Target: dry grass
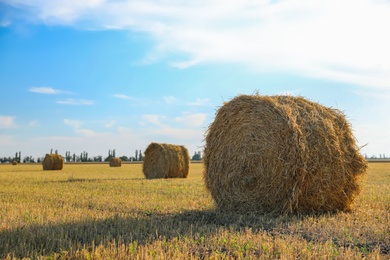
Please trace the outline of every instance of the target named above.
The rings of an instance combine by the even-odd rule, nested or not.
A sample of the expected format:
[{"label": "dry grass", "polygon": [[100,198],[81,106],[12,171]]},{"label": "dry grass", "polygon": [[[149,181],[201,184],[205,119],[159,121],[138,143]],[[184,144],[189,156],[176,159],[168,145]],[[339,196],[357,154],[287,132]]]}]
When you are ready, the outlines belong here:
[{"label": "dry grass", "polygon": [[189,171],[189,164],[190,162],[188,150],[184,146],[180,145],[167,144],[161,143],[157,143],[153,142],[146,148],[143,164],[143,173],[147,179],[164,178],[187,178]]},{"label": "dry grass", "polygon": [[122,162],[121,158],[115,157],[114,157],[110,159],[109,163],[110,167],[121,167],[122,163]]},{"label": "dry grass", "polygon": [[42,162],[43,170],[62,170],[64,164],[64,160],[62,156],[57,154],[46,154],[46,155],[43,161]]},{"label": "dry grass", "polygon": [[27,258],[46,259],[259,259],[390,259],[390,164],[370,164],[362,195],[358,198],[357,207],[353,212],[316,215],[300,215],[273,217],[269,215],[244,215],[223,213],[215,210],[211,198],[206,191],[202,177],[203,164],[190,164],[190,176],[185,179],[166,179],[148,180],[144,178],[141,164],[124,164],[119,168],[111,168],[103,164],[90,164],[66,165],[61,172],[43,172],[40,165],[0,165],[0,259]]},{"label": "dry grass", "polygon": [[301,97],[281,96],[240,95],[225,104],[217,111],[214,122],[208,127],[204,156],[206,185],[217,205],[221,210],[242,212],[243,211],[257,211],[267,213],[308,213],[330,211],[349,210],[360,190],[361,177],[367,168],[367,163],[360,154],[349,124],[342,112],[321,105]]}]

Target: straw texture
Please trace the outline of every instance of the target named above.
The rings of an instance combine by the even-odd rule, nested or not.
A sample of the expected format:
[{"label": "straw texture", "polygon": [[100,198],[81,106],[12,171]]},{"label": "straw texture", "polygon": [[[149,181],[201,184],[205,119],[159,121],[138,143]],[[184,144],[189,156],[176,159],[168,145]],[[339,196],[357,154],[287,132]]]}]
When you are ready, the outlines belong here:
[{"label": "straw texture", "polygon": [[219,209],[239,211],[257,211],[267,213],[300,213],[349,210],[355,198],[361,190],[361,177],[367,168],[367,163],[360,154],[350,126],[342,112],[321,105],[301,97],[281,96],[241,95],[224,104],[217,112],[214,122],[207,129],[204,156],[205,169],[204,174],[205,183]]},{"label": "straw texture", "polygon": [[122,160],[120,158],[116,157],[112,157],[109,162],[110,167],[121,167],[122,163]]},{"label": "straw texture", "polygon": [[42,160],[43,170],[62,170],[64,162],[64,160],[62,156],[57,154],[46,154],[46,155],[43,161]]},{"label": "straw texture", "polygon": [[143,166],[143,173],[147,179],[164,178],[187,178],[189,171],[189,154],[187,149],[183,146],[179,145],[168,144],[154,143],[154,142],[149,145],[145,151]]}]

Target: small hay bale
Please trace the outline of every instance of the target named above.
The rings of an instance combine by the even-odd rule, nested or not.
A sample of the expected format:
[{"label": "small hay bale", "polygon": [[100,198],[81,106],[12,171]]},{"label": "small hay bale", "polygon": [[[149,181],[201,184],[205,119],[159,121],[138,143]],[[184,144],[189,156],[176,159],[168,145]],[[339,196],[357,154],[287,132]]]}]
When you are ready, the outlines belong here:
[{"label": "small hay bale", "polygon": [[17,161],[15,160],[13,160],[12,163],[12,165],[17,165]]},{"label": "small hay bale", "polygon": [[46,154],[46,155],[43,161],[42,160],[43,170],[62,170],[64,162],[64,160],[62,156],[57,154]]},{"label": "small hay bale", "polygon": [[204,158],[205,169],[204,176],[206,186],[219,209],[230,211],[254,211],[266,213],[304,213],[349,210],[352,203],[361,190],[361,177],[367,168],[367,163],[360,154],[350,126],[342,112],[335,109],[328,108],[300,97],[280,96],[241,95],[224,104],[217,112],[215,119],[206,132]]},{"label": "small hay bale", "polygon": [[116,157],[112,157],[109,162],[110,167],[121,167],[122,163],[122,160],[120,158]]},{"label": "small hay bale", "polygon": [[185,147],[180,145],[166,144],[154,143],[154,142],[149,145],[145,151],[143,166],[143,173],[147,179],[164,178],[187,178],[189,171],[189,165],[190,159],[188,151]]}]

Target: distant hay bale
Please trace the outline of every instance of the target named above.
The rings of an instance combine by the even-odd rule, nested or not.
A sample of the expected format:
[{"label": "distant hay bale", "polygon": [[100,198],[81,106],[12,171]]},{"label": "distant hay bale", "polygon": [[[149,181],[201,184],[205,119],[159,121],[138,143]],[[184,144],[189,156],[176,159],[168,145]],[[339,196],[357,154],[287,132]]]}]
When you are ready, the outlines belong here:
[{"label": "distant hay bale", "polygon": [[245,211],[254,211],[266,213],[303,213],[348,210],[361,189],[361,177],[367,168],[367,163],[360,154],[350,126],[342,112],[307,100],[301,97],[279,96],[241,95],[224,104],[217,112],[214,122],[207,129],[204,156],[205,169],[204,174],[205,183],[218,208],[222,210]]},{"label": "distant hay bale", "polygon": [[15,160],[13,160],[12,163],[12,165],[17,165],[17,161]]},{"label": "distant hay bale", "polygon": [[144,155],[143,170],[144,175],[147,179],[164,178],[187,178],[189,171],[189,154],[187,149],[183,146],[179,145],[165,144],[155,143],[151,143],[147,148]]},{"label": "distant hay bale", "polygon": [[109,162],[110,167],[121,167],[122,161],[120,158],[116,157],[112,157]]},{"label": "distant hay bale", "polygon": [[46,155],[43,161],[42,160],[43,170],[62,170],[64,162],[64,160],[62,156],[57,154],[46,154]]}]

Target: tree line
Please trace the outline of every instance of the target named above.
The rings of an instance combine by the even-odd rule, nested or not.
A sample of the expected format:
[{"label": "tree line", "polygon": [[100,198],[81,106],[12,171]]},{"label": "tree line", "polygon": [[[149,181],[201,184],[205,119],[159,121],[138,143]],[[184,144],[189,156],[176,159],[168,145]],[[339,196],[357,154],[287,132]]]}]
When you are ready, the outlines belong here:
[{"label": "tree line", "polygon": [[[79,154],[73,153],[72,155],[70,151],[66,151],[64,158],[64,162],[107,162],[111,160],[111,158],[116,157],[115,149],[108,150],[108,156],[104,157],[100,155],[96,156],[89,156],[88,152],[85,151]],[[10,163],[14,162],[19,163],[41,163],[44,158],[42,157],[35,158],[31,156],[26,156],[22,159],[21,152],[16,152],[14,156],[0,158],[0,163]],[[118,157],[123,161],[143,161],[144,157],[142,150],[135,149],[134,156],[125,156],[125,155]],[[203,159],[200,151],[196,151],[191,158],[191,160],[199,161]],[[58,150],[51,149],[49,154],[58,154]]]}]

